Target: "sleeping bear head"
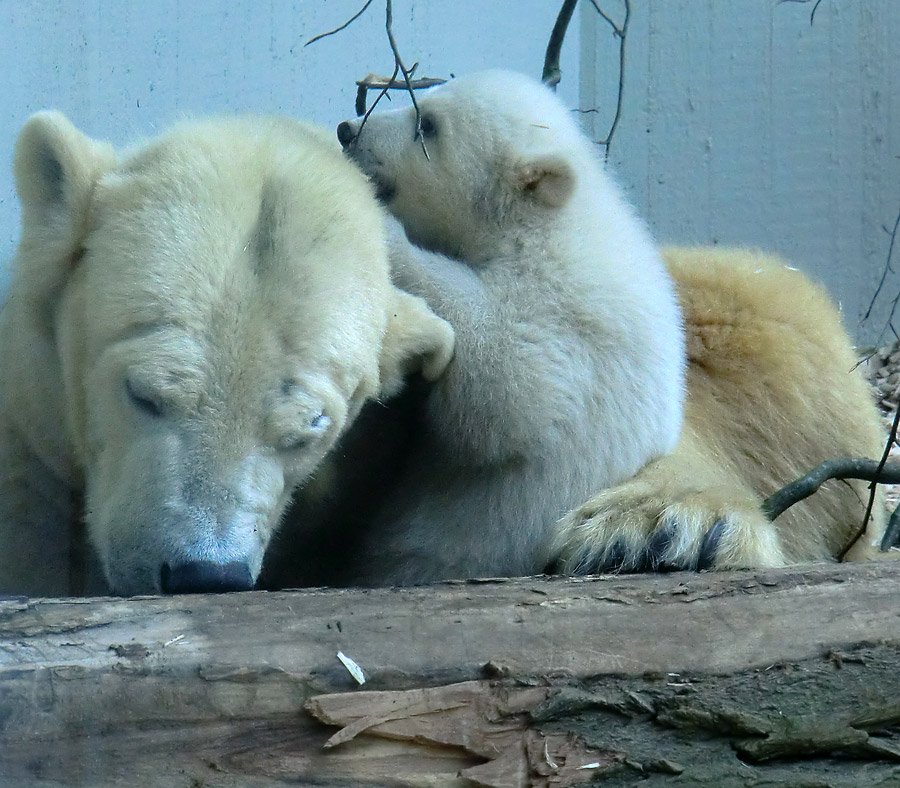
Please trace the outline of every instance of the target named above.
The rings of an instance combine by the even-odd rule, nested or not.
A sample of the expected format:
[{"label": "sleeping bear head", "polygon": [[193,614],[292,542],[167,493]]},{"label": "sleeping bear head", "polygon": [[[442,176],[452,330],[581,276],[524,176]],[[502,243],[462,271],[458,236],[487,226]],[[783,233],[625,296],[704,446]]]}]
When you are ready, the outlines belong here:
[{"label": "sleeping bear head", "polygon": [[[295,489],[310,477],[366,400],[394,387],[412,357],[430,357],[433,375],[447,362],[453,332],[419,302],[390,285],[381,211],[364,178],[319,129],[286,120],[249,118],[188,123],[118,158],[109,146],[88,139],[57,113],[40,113],[25,124],[16,148],[15,171],[23,212],[23,233],[6,315],[3,398],[9,415],[44,466],[84,493],[86,526],[112,590],[121,594],[250,588],[256,582],[266,548]],[[28,348],[43,348],[48,352],[30,357]]]}]

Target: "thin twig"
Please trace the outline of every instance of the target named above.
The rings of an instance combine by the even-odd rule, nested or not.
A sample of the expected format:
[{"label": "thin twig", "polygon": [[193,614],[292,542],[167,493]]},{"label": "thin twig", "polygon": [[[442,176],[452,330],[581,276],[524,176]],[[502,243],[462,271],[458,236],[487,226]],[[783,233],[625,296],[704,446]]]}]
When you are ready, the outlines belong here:
[{"label": "thin twig", "polygon": [[366,11],[373,1],[374,0],[367,0],[360,10],[355,14],[346,22],[337,28],[327,32],[317,35],[304,44],[304,47],[308,46],[324,38],[340,32],[348,27],[362,15]]},{"label": "thin twig", "polygon": [[[431,79],[418,80],[414,82],[411,78],[417,63],[408,69],[403,62],[392,30],[392,0],[386,0],[385,9],[385,26],[388,39],[395,60],[393,75],[380,86],[379,94],[367,111],[365,107],[368,90],[377,86],[364,84],[371,78],[356,83],[358,87],[355,107],[358,116],[362,116],[359,132],[361,131],[372,111],[389,90],[395,88],[397,75],[402,74],[404,87],[408,91],[415,111],[416,123],[416,136],[419,140],[426,159],[430,158],[426,147],[421,125],[421,113],[415,95],[415,89],[433,86],[444,81]],[[307,46],[321,39],[335,34],[345,29],[360,17],[371,6],[372,0],[367,0],[360,10],[341,26],[313,38],[303,46]]]},{"label": "thin twig", "polygon": [[392,31],[392,0],[386,0],[386,30],[390,46],[395,58],[395,77],[398,68],[403,77],[415,111],[416,127],[416,137],[419,141],[426,159],[430,159],[422,132],[421,123],[421,113],[410,78],[412,71],[407,69],[403,63]]},{"label": "thin twig", "polygon": [[[628,29],[631,17],[631,0],[624,0],[625,15],[621,27],[601,8],[596,0],[589,0],[598,14],[611,28],[618,40],[619,48],[619,73],[615,115],[605,138],[596,142],[605,148],[605,160],[608,161],[611,142],[621,119],[623,104],[626,55],[625,46]],[[568,23],[575,5],[567,0],[560,10],[549,41],[545,58],[543,80],[555,89],[561,77],[559,66],[559,54]],[[575,110],[583,114],[599,112],[596,108]]]},{"label": "thin twig", "polygon": [[[893,273],[892,262],[892,258],[900,226],[900,212],[898,212],[897,218],[890,236],[889,246],[884,267],[880,281],[872,298],[869,306],[861,322],[865,322],[869,317],[874,307],[876,300],[882,289],[889,272]],[[891,325],[898,301],[896,297],[892,302],[891,308],[887,322],[879,336],[879,344],[888,327]]]},{"label": "thin twig", "polygon": [[870,360],[878,353],[879,349],[876,346],[869,351],[865,352],[865,354],[850,368],[849,373],[853,373],[859,367],[865,364]]},{"label": "thin twig", "polygon": [[[394,71],[383,88],[379,92],[371,106],[363,114],[359,129],[357,131],[357,137],[361,132],[369,117],[379,102],[388,92],[390,84],[394,83],[399,72],[399,65],[395,63]],[[356,108],[358,113],[359,107],[359,92],[357,96]]]},{"label": "thin twig", "polygon": [[624,90],[625,60],[625,46],[631,14],[631,7],[630,0],[624,0],[625,8],[625,14],[622,27],[618,28],[609,20],[619,40],[619,77],[616,108],[615,115],[606,138],[598,143],[605,146],[605,157],[608,161],[611,142],[620,121],[622,110]]},{"label": "thin twig", "polygon": [[559,12],[550,36],[546,50],[542,76],[542,81],[555,91],[562,75],[560,64],[560,55],[562,46],[570,20],[577,4],[577,0],[565,0]]},{"label": "thin twig", "polygon": [[[595,0],[589,0],[597,12],[612,28],[616,35],[623,36],[624,34],[623,30],[619,28],[611,17],[605,13]],[[626,11],[627,9],[627,3],[626,5]]]},{"label": "thin twig", "polygon": [[900,301],[900,291],[898,291],[894,298],[891,301],[889,314],[884,327],[879,335],[877,344],[880,346],[882,344],[885,334],[889,329],[893,334],[896,339],[900,339],[893,325],[893,319]]}]

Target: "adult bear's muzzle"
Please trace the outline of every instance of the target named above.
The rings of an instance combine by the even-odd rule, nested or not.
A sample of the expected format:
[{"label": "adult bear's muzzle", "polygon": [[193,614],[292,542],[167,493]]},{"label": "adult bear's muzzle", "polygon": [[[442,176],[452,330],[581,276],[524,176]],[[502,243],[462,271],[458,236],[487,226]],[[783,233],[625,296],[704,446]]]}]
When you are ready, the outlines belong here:
[{"label": "adult bear's muzzle", "polygon": [[234,561],[222,564],[211,561],[190,561],[172,566],[167,563],[163,564],[161,572],[161,588],[164,593],[170,594],[193,593],[216,593],[251,590],[255,584],[250,568],[246,563]]}]

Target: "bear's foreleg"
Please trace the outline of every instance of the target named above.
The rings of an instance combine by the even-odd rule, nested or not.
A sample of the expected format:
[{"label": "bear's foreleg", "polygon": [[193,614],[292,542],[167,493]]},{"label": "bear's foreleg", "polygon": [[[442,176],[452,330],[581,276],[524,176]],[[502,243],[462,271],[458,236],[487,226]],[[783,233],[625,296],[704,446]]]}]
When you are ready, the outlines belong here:
[{"label": "bear's foreleg", "polygon": [[776,526],[762,514],[760,498],[737,478],[705,456],[699,442],[688,427],[674,452],[648,464],[628,481],[602,491],[558,521],[551,552],[556,558],[553,569],[567,574],[614,572],[740,568],[786,565]]}]

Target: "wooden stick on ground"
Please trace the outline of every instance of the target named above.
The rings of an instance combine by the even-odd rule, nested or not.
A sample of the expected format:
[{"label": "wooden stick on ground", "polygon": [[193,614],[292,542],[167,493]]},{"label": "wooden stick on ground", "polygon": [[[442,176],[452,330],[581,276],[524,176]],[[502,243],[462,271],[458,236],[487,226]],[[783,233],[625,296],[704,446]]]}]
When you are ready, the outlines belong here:
[{"label": "wooden stick on ground", "polygon": [[[158,598],[0,601],[0,786],[297,786],[563,786],[603,775],[605,786],[748,786],[897,786],[900,782],[900,622],[900,565],[888,561],[865,565],[828,565],[773,571],[469,582],[399,590],[322,590]],[[367,681],[361,688],[340,659],[338,650],[362,668]]]}]

